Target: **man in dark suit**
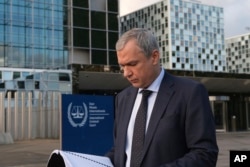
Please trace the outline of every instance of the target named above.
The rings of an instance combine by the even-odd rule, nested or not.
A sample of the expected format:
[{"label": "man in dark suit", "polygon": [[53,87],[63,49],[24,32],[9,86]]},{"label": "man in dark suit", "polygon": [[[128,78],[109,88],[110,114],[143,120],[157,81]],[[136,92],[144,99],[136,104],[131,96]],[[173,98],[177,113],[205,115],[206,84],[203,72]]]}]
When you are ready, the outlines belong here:
[{"label": "man in dark suit", "polygon": [[[147,167],[215,167],[217,161],[218,149],[215,132],[214,119],[211,110],[207,92],[205,88],[201,83],[191,80],[170,75],[167,71],[162,69],[160,65],[160,54],[157,41],[151,32],[144,29],[136,28],[123,34],[118,41],[116,46],[118,62],[124,73],[124,75],[132,85],[121,92],[116,96],[115,111],[114,147],[106,154],[111,160],[115,167],[135,167],[133,166]],[[134,158],[133,148],[133,135],[137,111],[139,107],[142,96],[141,90],[146,89],[152,92],[148,99],[148,104],[146,122],[145,136],[138,165],[134,165],[130,157]]]}]

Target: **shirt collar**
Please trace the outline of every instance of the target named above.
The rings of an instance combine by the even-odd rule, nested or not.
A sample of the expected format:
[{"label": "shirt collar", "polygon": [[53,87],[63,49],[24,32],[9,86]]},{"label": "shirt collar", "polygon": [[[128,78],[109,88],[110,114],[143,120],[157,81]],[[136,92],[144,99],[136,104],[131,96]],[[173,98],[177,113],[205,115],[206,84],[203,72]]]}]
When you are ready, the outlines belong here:
[{"label": "shirt collar", "polygon": [[[162,67],[161,70],[161,71],[157,78],[153,81],[153,83],[146,89],[149,90],[150,90],[154,92],[158,92],[159,90],[160,85],[162,80],[164,76],[164,71]],[[139,88],[138,92],[141,92],[142,88]]]}]

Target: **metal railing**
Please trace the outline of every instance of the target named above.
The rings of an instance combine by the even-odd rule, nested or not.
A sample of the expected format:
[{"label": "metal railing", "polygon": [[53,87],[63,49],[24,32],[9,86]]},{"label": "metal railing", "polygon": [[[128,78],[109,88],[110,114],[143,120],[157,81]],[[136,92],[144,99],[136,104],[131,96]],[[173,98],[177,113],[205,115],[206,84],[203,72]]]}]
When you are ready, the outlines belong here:
[{"label": "metal railing", "polygon": [[61,92],[36,92],[34,95],[34,92],[15,92],[14,97],[9,91],[5,96],[5,92],[0,92],[0,133],[8,133],[12,135],[13,140],[23,140],[39,138],[60,138],[60,125],[61,103]]}]

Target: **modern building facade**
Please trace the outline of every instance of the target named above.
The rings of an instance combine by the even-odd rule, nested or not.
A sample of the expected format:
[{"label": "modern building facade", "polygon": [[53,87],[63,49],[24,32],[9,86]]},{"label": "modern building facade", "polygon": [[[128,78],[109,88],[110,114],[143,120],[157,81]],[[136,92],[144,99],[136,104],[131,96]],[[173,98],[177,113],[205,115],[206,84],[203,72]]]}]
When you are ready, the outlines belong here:
[{"label": "modern building facade", "polygon": [[55,0],[48,2],[39,0],[35,1],[17,0],[12,0],[8,1],[1,1],[0,4],[0,67],[23,68],[35,68],[39,69],[50,68],[63,68],[67,67],[68,61],[68,56],[67,49],[65,49],[63,41],[64,37],[64,9],[62,0]]},{"label": "modern building facade", "polygon": [[217,130],[226,131],[234,130],[232,116],[236,116],[236,122],[237,130],[250,130],[250,98],[249,76],[227,75],[226,59],[224,39],[224,29],[223,8],[210,6],[192,1],[176,0],[162,0],[124,16],[119,17],[118,5],[121,0],[53,0],[49,1],[41,0],[5,0],[0,2],[0,91],[10,92],[21,91],[57,91],[69,93],[71,89],[73,93],[104,94],[114,94],[129,85],[119,72],[115,50],[115,45],[120,33],[134,27],[144,27],[152,30],[158,39],[161,50],[161,64],[173,74],[197,80],[203,83],[209,90],[211,105],[215,114]]},{"label": "modern building facade", "polygon": [[250,45],[249,47],[250,41],[250,33],[246,34],[244,34],[228,38],[225,40],[227,57],[227,61],[228,71],[231,73],[250,73]]},{"label": "modern building facade", "polygon": [[141,27],[149,29],[153,31],[159,42],[161,53],[161,63],[164,68],[171,69],[181,70],[202,71],[223,72],[227,71],[224,38],[224,12],[222,7],[210,6],[192,1],[178,0],[163,0],[153,4],[144,8],[135,11],[129,14],[120,17],[120,25],[122,33],[134,27]]},{"label": "modern building facade", "polygon": [[36,0],[31,1],[23,0],[0,1],[0,67],[23,68],[45,69],[68,68],[69,64],[117,64],[114,48],[114,44],[118,38],[118,22],[117,18],[118,12],[118,4],[117,0],[50,0],[52,1]]},{"label": "modern building facade", "polygon": [[[200,3],[188,1],[174,0],[165,0],[135,11],[127,15],[119,17],[119,32],[122,33],[134,27],[142,27],[151,29],[156,36],[159,42],[162,54],[161,62],[162,66],[175,75],[182,77],[188,77],[203,83],[209,91],[209,97],[211,105],[215,118],[217,131],[234,131],[238,130],[242,131],[250,129],[250,103],[249,99],[250,95],[249,75],[233,75],[227,73],[225,48],[224,39],[224,28],[223,9],[219,7],[205,5]],[[122,75],[119,71],[119,66],[109,63],[98,64],[93,61],[89,65],[73,64],[73,92],[85,94],[99,94],[114,95],[130,84],[122,77]],[[92,38],[89,38],[91,43]]]},{"label": "modern building facade", "polygon": [[[49,1],[41,0],[33,0],[31,1],[23,0],[0,1],[0,68],[7,68],[0,71],[3,74],[1,79],[2,89],[8,90],[11,89],[8,85],[13,85],[12,80],[22,80],[26,78],[21,75],[29,74],[38,75],[36,71],[54,70],[58,70],[58,74],[65,69],[73,70],[72,64],[91,65],[117,65],[117,61],[114,47],[119,35],[118,30],[118,0],[53,0]],[[11,78],[16,72],[20,74],[19,78]],[[9,81],[4,78],[8,72]],[[33,87],[28,88],[35,88],[34,84]]]},{"label": "modern building facade", "polygon": [[67,11],[67,18],[65,22],[67,29],[66,45],[68,49],[69,53],[69,64],[91,64],[112,65],[117,64],[115,50],[115,43],[117,40],[119,35],[118,30],[118,21],[117,17],[118,13],[118,0],[68,0],[65,11]]},{"label": "modern building facade", "polygon": [[36,69],[13,68],[0,68],[0,92],[4,92],[6,97],[9,91],[11,93],[11,97],[14,98],[15,91],[16,92],[32,92],[34,96],[34,98],[36,98],[39,92],[49,92],[49,91],[53,92],[58,92],[66,94],[71,94],[72,92],[72,72],[73,71],[64,69],[65,70],[56,70]]}]

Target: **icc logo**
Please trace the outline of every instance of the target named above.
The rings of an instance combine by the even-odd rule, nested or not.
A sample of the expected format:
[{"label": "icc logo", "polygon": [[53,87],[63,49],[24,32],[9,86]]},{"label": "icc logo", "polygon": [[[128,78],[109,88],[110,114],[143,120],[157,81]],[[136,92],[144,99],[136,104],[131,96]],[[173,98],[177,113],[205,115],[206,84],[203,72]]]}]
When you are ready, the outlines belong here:
[{"label": "icc logo", "polygon": [[73,105],[73,107],[71,102],[68,106],[68,111],[67,113],[68,119],[70,123],[73,127],[78,127],[76,126],[80,127],[84,126],[86,122],[88,117],[88,113],[86,104],[84,103],[81,105]]}]

